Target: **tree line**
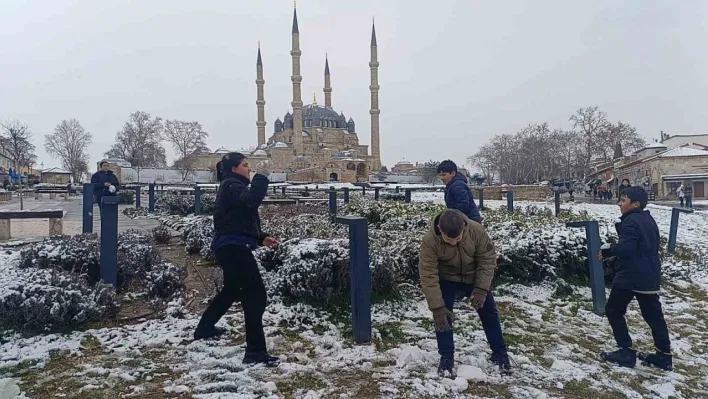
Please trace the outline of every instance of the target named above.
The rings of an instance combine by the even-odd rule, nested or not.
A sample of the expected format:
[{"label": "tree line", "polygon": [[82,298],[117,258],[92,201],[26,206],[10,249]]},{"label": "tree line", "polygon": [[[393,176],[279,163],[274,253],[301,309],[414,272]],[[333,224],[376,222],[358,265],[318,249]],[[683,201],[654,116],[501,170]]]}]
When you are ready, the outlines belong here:
[{"label": "tree line", "polygon": [[[104,153],[104,157],[124,159],[132,164],[139,174],[140,169],[150,167],[167,167],[167,162],[164,142],[171,144],[177,156],[172,166],[182,171],[182,180],[195,170],[197,154],[210,150],[205,146],[208,135],[197,121],[164,120],[141,111],[132,112],[120,131],[116,134],[114,144]],[[81,181],[83,174],[88,172],[90,159],[88,148],[92,142],[93,135],[84,128],[77,119],[62,120],[55,128],[53,133],[45,135],[44,146],[46,152],[60,160],[62,168],[70,172],[75,182]],[[12,162],[16,170],[30,167],[36,164],[35,146],[33,142],[33,133],[28,125],[16,119],[10,119],[0,124],[0,149]]]},{"label": "tree line", "polygon": [[504,184],[529,184],[554,179],[568,179],[579,178],[584,181],[590,172],[594,161],[610,162],[616,157],[640,149],[646,145],[645,139],[639,135],[634,127],[621,121],[611,122],[606,114],[597,107],[587,107],[579,109],[568,118],[572,125],[570,130],[558,129],[551,129],[547,122],[530,124],[517,132],[496,135],[473,155],[468,158],[469,162],[480,168],[487,177],[487,181],[498,181]]}]

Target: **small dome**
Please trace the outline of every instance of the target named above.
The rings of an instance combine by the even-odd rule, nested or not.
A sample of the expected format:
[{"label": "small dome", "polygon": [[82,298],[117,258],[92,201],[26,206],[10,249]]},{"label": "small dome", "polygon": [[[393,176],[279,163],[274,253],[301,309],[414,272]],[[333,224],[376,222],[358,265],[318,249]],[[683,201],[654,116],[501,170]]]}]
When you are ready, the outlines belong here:
[{"label": "small dome", "polygon": [[266,151],[260,149],[253,152],[252,155],[257,156],[267,156],[267,155]]},{"label": "small dome", "polygon": [[655,142],[643,147],[646,149],[663,148],[667,148],[667,146],[659,142]]},{"label": "small dome", "polygon": [[399,161],[396,165],[412,165],[412,163],[408,161],[404,160]]},{"label": "small dome", "polygon": [[274,147],[277,148],[287,148],[287,144],[286,144],[283,142],[276,142]]},{"label": "small dome", "polygon": [[220,148],[214,151],[215,154],[226,154],[230,152],[229,150],[223,147]]}]

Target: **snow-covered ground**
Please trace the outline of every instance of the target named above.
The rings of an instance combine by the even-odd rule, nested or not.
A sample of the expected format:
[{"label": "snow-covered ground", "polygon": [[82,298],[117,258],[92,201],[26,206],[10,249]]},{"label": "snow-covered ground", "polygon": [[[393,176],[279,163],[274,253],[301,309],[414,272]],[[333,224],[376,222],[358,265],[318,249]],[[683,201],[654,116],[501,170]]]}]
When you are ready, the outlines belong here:
[{"label": "snow-covered ground", "polygon": [[[476,311],[464,303],[456,311],[457,379],[440,379],[436,373],[438,357],[430,312],[417,287],[404,287],[404,300],[377,304],[373,308],[374,343],[357,347],[352,342],[348,310],[327,312],[302,304],[287,306],[280,302],[270,303],[264,318],[269,348],[283,361],[278,368],[246,367],[241,362],[244,350],[243,312],[234,311],[219,322],[231,332],[215,342],[191,342],[191,335],[200,315],[187,312],[181,302],[174,302],[163,319],[141,320],[127,326],[24,338],[16,334],[0,348],[0,375],[11,375],[23,379],[22,391],[35,384],[42,384],[43,397],[91,397],[91,393],[121,397],[176,397],[180,395],[204,399],[229,398],[433,398],[652,398],[708,398],[708,277],[699,271],[687,278],[672,278],[664,288],[662,301],[671,332],[676,364],[674,372],[662,372],[642,366],[632,369],[614,368],[600,361],[598,352],[614,348],[607,320],[592,313],[589,289],[577,288],[571,298],[555,299],[553,285],[497,287],[496,298],[515,369],[512,376],[502,376],[488,361],[489,350]],[[708,212],[682,213],[678,241],[697,251],[708,250]],[[640,350],[652,351],[651,336],[635,304],[630,305],[628,316],[632,335]],[[620,213],[615,205],[566,204],[562,207],[586,212],[609,228]],[[668,236],[671,208],[649,206],[663,234]],[[442,201],[442,193],[413,193],[413,200]],[[13,265],[17,253],[0,253],[0,264]],[[505,201],[484,201],[487,207],[506,206]],[[516,206],[551,205],[519,201]],[[706,264],[686,264],[690,267],[706,269]]]}]

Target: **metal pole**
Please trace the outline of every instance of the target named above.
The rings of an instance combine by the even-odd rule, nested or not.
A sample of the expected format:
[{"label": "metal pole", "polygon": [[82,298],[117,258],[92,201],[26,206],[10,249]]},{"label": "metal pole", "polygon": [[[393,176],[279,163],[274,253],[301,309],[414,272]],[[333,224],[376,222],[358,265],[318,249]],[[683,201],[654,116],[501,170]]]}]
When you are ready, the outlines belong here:
[{"label": "metal pole", "polygon": [[117,261],[118,217],[118,196],[102,196],[102,203],[101,226],[100,249],[100,276],[104,283],[112,284],[117,287]]},{"label": "metal pole", "polygon": [[94,199],[93,194],[93,183],[83,183],[83,212],[82,229],[82,233],[93,233],[93,203]]}]

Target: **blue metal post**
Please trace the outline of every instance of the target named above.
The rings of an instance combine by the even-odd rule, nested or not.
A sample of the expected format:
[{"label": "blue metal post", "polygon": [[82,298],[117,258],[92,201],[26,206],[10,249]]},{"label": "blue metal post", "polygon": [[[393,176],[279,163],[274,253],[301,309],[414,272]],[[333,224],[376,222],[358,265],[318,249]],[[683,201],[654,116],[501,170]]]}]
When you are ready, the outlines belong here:
[{"label": "blue metal post", "polygon": [[484,208],[484,193],[483,189],[481,189],[477,192],[479,192],[479,208],[480,210]]},{"label": "blue metal post", "polygon": [[195,186],[194,190],[195,194],[195,214],[200,214],[201,210],[201,189],[199,186]]},{"label": "blue metal post", "polygon": [[156,200],[155,195],[155,185],[154,183],[150,183],[148,189],[149,187],[149,212],[154,212],[155,210],[155,204]]},{"label": "blue metal post", "polygon": [[344,203],[348,203],[350,198],[349,195],[349,187],[345,187],[343,188],[344,194]]},{"label": "blue metal post", "polygon": [[560,212],[560,193],[559,191],[555,191],[554,193],[555,207],[555,216],[558,217]]},{"label": "blue metal post", "polygon": [[588,258],[590,282],[593,304],[593,312],[602,317],[605,313],[606,297],[605,293],[604,272],[602,262],[599,258],[601,243],[599,232],[599,228],[598,221],[592,221],[572,222],[566,223],[567,227],[585,228],[588,252],[587,254]]},{"label": "blue metal post", "polygon": [[410,203],[411,201],[411,190],[410,188],[406,188],[405,191],[405,201],[406,203]]},{"label": "blue metal post", "polygon": [[137,186],[135,189],[135,200],[136,208],[140,208],[141,204],[140,186]]},{"label": "blue metal post", "polygon": [[275,187],[272,187],[273,194],[276,194],[276,191],[277,187],[273,186]]},{"label": "blue metal post", "polygon": [[362,196],[365,197],[366,195],[366,187],[362,186]]},{"label": "blue metal post", "polygon": [[356,344],[362,344],[370,342],[372,337],[371,302],[371,278],[369,262],[368,224],[366,218],[355,216],[344,216],[336,218],[337,223],[347,224],[349,228],[350,250],[350,277],[352,312],[352,325],[353,337]]},{"label": "blue metal post", "polygon": [[508,191],[507,194],[507,204],[508,212],[513,213],[514,211],[514,192],[512,191]]},{"label": "blue metal post", "polygon": [[396,186],[395,193],[399,193],[400,191],[400,186]]},{"label": "blue metal post", "polygon": [[329,212],[334,221],[337,213],[337,194],[336,192],[332,187],[329,191]]},{"label": "blue metal post", "polygon": [[94,201],[93,192],[93,183],[83,183],[83,214],[82,233],[93,233],[93,205]]},{"label": "blue metal post", "polygon": [[284,197],[286,193],[286,188],[287,187],[283,186],[281,188],[281,193]]},{"label": "blue metal post", "polygon": [[672,215],[670,225],[670,230],[668,242],[667,247],[667,252],[671,253],[675,253],[677,236],[678,225],[680,213],[692,213],[693,211],[692,209],[682,208],[672,208]]},{"label": "blue metal post", "polygon": [[117,285],[117,262],[118,218],[118,196],[102,196],[102,204],[100,248],[100,276],[104,283]]},{"label": "blue metal post", "polygon": [[375,186],[374,190],[374,198],[377,202],[379,199],[380,188]]}]

